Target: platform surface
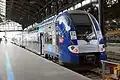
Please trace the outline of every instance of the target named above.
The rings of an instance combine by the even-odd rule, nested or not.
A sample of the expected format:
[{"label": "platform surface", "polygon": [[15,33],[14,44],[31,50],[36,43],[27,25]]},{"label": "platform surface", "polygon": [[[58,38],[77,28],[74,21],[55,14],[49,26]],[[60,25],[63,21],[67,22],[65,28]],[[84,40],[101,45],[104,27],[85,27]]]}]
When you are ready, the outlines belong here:
[{"label": "platform surface", "polygon": [[65,68],[59,65],[54,63],[39,56],[34,54],[34,53],[28,51],[15,45],[11,43],[6,43],[8,44],[2,43],[0,45],[0,80],[90,80],[90,79],[83,76],[79,74]]},{"label": "platform surface", "polygon": [[106,48],[107,52],[111,52],[116,53],[119,55],[120,55],[120,43],[108,43]]}]

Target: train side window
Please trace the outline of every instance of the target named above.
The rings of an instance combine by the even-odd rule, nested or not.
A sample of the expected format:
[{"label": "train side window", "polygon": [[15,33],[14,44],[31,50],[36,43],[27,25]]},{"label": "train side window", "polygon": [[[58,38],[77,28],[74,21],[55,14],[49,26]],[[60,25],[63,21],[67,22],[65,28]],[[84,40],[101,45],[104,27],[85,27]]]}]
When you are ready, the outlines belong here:
[{"label": "train side window", "polygon": [[45,32],[45,43],[48,44],[52,44],[52,33],[51,32],[47,32],[46,34]]},{"label": "train side window", "polygon": [[45,34],[45,43],[47,43],[47,38],[48,34],[46,32]]}]

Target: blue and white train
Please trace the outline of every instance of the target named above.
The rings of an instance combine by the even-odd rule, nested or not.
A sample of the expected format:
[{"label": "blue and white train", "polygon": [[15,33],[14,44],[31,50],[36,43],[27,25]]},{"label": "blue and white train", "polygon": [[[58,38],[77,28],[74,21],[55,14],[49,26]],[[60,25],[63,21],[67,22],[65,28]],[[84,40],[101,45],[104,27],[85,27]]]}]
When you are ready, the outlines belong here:
[{"label": "blue and white train", "polygon": [[[96,64],[100,62],[100,60],[105,60],[106,58],[106,51],[105,49],[103,35],[102,35],[100,27],[97,21],[94,16],[91,15],[91,14],[84,11],[78,10],[75,10],[71,11],[67,11],[60,14],[56,16],[49,19],[45,20],[37,25],[36,28],[36,30],[31,32],[27,32],[27,37],[23,38],[24,39],[23,42],[25,47],[35,50],[39,53],[45,55],[46,58],[58,59],[59,61],[59,62],[71,64],[78,64],[85,63],[89,62],[89,60]],[[31,45],[32,43],[33,45],[33,46]],[[27,42],[24,42],[25,41]]]}]

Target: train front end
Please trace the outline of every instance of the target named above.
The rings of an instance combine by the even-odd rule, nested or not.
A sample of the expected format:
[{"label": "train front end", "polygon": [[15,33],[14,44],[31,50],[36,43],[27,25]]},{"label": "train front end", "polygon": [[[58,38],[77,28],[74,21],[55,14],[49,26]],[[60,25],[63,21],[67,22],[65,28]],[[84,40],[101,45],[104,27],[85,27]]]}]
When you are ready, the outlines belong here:
[{"label": "train front end", "polygon": [[[58,16],[57,21],[58,22],[57,27],[58,36],[59,40],[58,39],[58,45],[60,52],[60,60],[63,62],[71,63],[76,64],[83,64],[90,63],[99,64],[100,62],[100,60],[105,60],[106,58],[106,53],[105,55],[106,49],[105,51],[104,40],[101,31],[100,27],[96,19],[90,14],[89,13],[78,10],[74,10],[72,11],[71,11],[64,13],[63,14]],[[62,42],[59,41],[61,39]]]}]

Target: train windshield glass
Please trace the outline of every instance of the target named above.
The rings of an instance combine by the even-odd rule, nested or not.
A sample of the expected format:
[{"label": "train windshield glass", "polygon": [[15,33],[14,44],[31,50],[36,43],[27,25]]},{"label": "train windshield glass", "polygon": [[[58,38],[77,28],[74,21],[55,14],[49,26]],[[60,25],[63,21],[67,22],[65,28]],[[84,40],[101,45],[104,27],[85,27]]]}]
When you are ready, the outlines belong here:
[{"label": "train windshield glass", "polygon": [[86,14],[70,14],[71,17],[73,22],[75,23],[73,24],[83,24],[83,25],[87,24],[91,24],[91,22],[89,16]]},{"label": "train windshield glass", "polygon": [[75,26],[76,33],[77,37],[77,39],[82,40],[84,40],[89,37],[87,36],[90,35],[92,39],[92,36],[95,37],[94,29],[93,29],[91,20],[90,19],[88,15],[86,14],[71,14],[71,17],[73,22]]}]

